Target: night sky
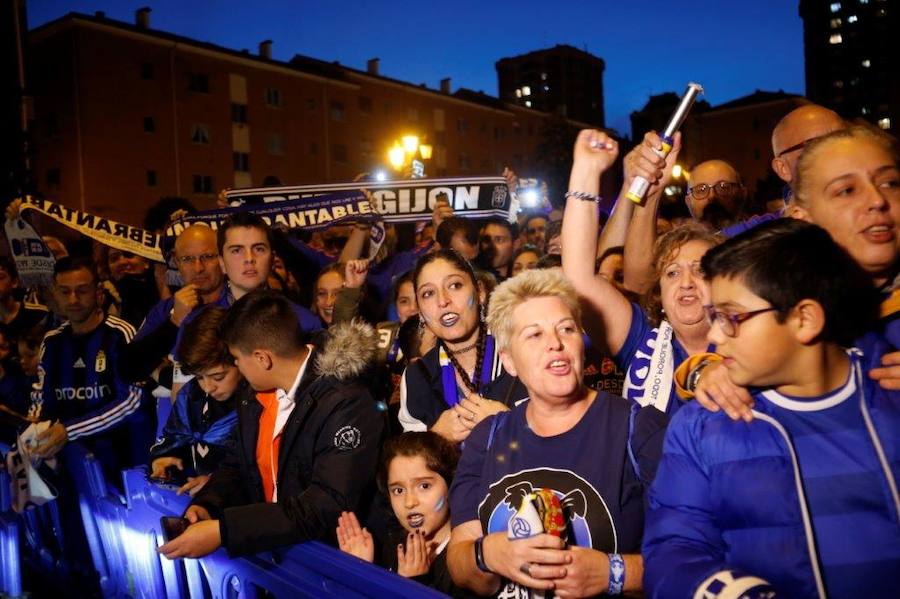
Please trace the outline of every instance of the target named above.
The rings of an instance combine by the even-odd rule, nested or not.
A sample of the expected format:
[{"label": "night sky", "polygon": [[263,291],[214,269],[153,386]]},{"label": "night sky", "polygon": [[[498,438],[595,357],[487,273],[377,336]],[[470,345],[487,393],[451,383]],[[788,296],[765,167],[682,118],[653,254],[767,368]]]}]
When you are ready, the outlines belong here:
[{"label": "night sky", "polygon": [[788,0],[700,1],[629,1],[596,0],[539,2],[534,0],[508,1],[399,2],[331,1],[139,0],[133,4],[119,0],[28,0],[29,27],[34,27],[73,11],[91,14],[100,9],[111,18],[133,22],[135,9],[146,4],[152,8],[151,27],[235,49],[247,48],[256,53],[259,41],[272,39],[274,59],[287,60],[298,53],[364,70],[368,58],[381,58],[381,74],[438,89],[440,78],[451,77],[453,89],[465,87],[498,95],[495,60],[563,43],[585,49],[607,61],[604,78],[607,125],[630,135],[629,113],[643,106],[650,94],[683,90],[689,79],[702,83],[707,91],[706,99],[714,105],[760,90],[804,93],[802,27],[796,2]]}]

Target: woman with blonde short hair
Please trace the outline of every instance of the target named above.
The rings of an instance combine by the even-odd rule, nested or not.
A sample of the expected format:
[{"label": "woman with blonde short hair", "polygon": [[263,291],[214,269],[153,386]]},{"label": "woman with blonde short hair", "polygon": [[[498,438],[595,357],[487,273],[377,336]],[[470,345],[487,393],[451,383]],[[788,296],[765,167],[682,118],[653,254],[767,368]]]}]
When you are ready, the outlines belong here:
[{"label": "woman with blonde short hair", "polygon": [[626,400],[584,386],[584,348],[579,297],[559,269],[526,271],[498,286],[490,300],[488,324],[495,336],[505,370],[522,381],[529,396],[507,412],[498,413],[477,425],[466,441],[450,493],[452,532],[447,563],[455,582],[479,594],[521,595],[524,589],[551,590],[559,597],[577,597],[637,590],[641,587],[642,563],[639,553],[643,522],[642,487],[627,454],[628,406]]}]

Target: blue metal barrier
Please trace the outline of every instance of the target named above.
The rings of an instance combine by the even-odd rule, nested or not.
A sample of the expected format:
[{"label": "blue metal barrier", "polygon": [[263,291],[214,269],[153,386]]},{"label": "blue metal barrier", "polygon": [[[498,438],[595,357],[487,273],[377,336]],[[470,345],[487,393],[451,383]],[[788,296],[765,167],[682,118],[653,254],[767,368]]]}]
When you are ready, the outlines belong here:
[{"label": "blue metal barrier", "polygon": [[[0,593],[13,597],[22,596],[22,583],[19,538],[19,527],[17,515],[11,510],[11,481],[9,475],[4,471],[0,471]],[[4,457],[0,451],[0,458]]]},{"label": "blue metal barrier", "polygon": [[156,550],[163,542],[160,527],[160,516],[181,515],[189,503],[189,497],[176,495],[174,490],[149,483],[143,470],[135,469],[123,472],[128,505],[125,526],[127,568],[133,576],[135,597],[146,598],[216,597],[255,598],[262,590],[276,597],[320,597],[324,596],[389,598],[404,597],[445,597],[440,593],[367,563],[320,542],[302,543],[284,551],[268,552],[242,559],[230,559],[222,549],[200,560],[185,559],[172,562],[159,555]]},{"label": "blue metal barrier", "polygon": [[[333,596],[350,598],[445,597],[440,593],[346,554],[320,542],[303,543],[281,551],[267,552],[245,558],[231,559],[223,549],[201,559],[167,560],[156,551],[163,542],[160,517],[182,515],[189,502],[189,496],[177,496],[174,489],[149,482],[142,468],[122,472],[125,494],[124,498],[105,481],[99,462],[83,448],[73,443],[64,448],[64,462],[72,475],[79,495],[78,502],[94,565],[98,573],[104,597],[146,599],[217,598],[254,599],[259,596],[292,598]],[[49,537],[60,531],[56,502],[52,502],[19,516],[9,510],[9,479],[0,479],[0,591],[14,597],[22,593],[19,553],[19,523],[24,523],[31,556],[29,563],[44,575],[65,571],[69,564],[48,546],[58,540]]]}]

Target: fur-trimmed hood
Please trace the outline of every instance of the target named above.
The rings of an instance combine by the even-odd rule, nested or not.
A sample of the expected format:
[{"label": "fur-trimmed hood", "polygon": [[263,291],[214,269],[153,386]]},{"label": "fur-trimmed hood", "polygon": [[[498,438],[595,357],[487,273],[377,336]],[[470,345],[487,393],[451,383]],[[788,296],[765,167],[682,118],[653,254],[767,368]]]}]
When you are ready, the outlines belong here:
[{"label": "fur-trimmed hood", "polygon": [[373,362],[376,355],[378,344],[378,336],[374,328],[361,320],[354,320],[350,322],[337,324],[329,328],[323,342],[322,347],[316,358],[315,369],[317,375],[334,377],[339,380],[344,380],[361,375]]}]

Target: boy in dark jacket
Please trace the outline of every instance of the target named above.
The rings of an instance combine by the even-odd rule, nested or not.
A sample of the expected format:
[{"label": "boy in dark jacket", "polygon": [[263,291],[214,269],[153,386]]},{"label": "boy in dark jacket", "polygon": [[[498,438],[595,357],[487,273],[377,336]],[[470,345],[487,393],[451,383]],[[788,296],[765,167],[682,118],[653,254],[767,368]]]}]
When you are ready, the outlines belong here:
[{"label": "boy in dark jacket", "polygon": [[230,308],[222,333],[239,369],[254,391],[239,399],[234,457],[217,470],[184,514],[193,524],[181,535],[158,550],[169,558],[203,557],[223,545],[232,556],[263,551],[308,540],[332,540],[339,513],[366,507],[374,491],[374,476],[385,422],[364,382],[359,380],[374,356],[377,342],[371,326],[353,324],[332,328],[321,350],[303,342],[295,313],[289,301],[278,293],[260,290],[245,295]]},{"label": "boy in dark jacket", "polygon": [[644,536],[644,585],[649,597],[895,597],[900,575],[900,500],[897,488],[900,466],[900,392],[884,390],[864,373],[878,363],[887,345],[873,335],[865,337],[858,349],[844,349],[877,323],[878,296],[865,274],[823,229],[799,220],[781,219],[757,227],[707,252],[701,265],[711,284],[712,305],[706,308],[711,324],[709,340],[715,344],[734,383],[751,388],[755,404],[752,422],[733,421],[722,411],[712,413],[691,402],[673,417],[665,440],[663,456],[652,488]]}]

